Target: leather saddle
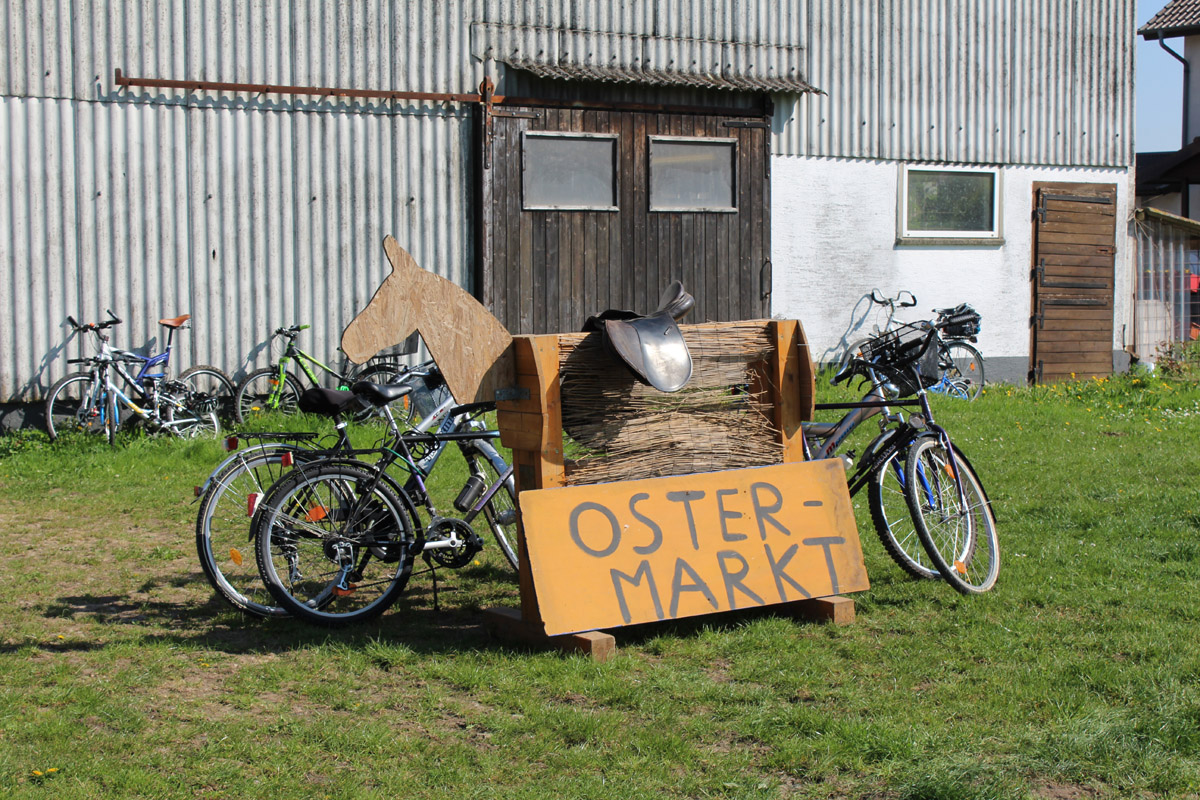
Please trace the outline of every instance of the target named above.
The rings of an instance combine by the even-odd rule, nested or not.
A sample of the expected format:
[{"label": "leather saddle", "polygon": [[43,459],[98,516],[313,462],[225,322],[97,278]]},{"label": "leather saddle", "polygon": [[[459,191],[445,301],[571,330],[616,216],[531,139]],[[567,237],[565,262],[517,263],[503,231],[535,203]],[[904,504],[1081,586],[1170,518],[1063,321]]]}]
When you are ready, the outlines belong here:
[{"label": "leather saddle", "polygon": [[692,374],[692,359],[677,323],[695,304],[695,298],[686,291],[680,281],[674,279],[663,292],[657,310],[647,316],[624,310],[609,310],[588,318],[583,327],[583,332],[602,331],[606,349],[626,364],[633,373],[644,382],[663,392],[676,392],[686,385]]}]

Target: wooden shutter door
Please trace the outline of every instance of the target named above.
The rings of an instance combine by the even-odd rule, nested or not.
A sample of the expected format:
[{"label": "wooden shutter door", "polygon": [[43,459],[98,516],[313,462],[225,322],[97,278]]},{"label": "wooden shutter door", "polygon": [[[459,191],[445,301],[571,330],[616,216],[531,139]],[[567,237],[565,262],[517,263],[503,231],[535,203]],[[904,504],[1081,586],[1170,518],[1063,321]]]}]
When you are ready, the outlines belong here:
[{"label": "wooden shutter door", "polygon": [[1116,186],[1109,184],[1034,184],[1034,261],[1032,273],[1031,357],[1030,380],[1038,383],[1108,375],[1112,373]]}]

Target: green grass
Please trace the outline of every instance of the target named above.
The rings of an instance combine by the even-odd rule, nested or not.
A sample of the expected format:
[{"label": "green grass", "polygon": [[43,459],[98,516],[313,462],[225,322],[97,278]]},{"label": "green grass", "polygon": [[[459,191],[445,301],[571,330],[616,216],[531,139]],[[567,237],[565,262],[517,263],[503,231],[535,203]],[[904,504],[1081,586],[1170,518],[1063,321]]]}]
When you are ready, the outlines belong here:
[{"label": "green grass", "polygon": [[1195,797],[1200,784],[1200,387],[1145,375],[1035,389],[992,388],[972,405],[941,398],[935,409],[985,480],[997,511],[1003,567],[994,592],[963,598],[937,582],[914,582],[889,561],[871,528],[863,494],[855,500],[872,589],[855,596],[858,620],[847,628],[798,623],[769,613],[692,620],[617,631],[619,656],[607,664],[491,641],[481,627],[480,607],[518,602],[515,587],[492,561],[444,577],[441,613],[434,613],[428,577],[414,579],[406,598],[374,624],[341,633],[244,619],[215,602],[195,562],[191,489],[223,455],[217,443],[132,439],[116,450],[83,440],[51,445],[34,434],[0,439],[0,797],[639,797],[990,798]]}]

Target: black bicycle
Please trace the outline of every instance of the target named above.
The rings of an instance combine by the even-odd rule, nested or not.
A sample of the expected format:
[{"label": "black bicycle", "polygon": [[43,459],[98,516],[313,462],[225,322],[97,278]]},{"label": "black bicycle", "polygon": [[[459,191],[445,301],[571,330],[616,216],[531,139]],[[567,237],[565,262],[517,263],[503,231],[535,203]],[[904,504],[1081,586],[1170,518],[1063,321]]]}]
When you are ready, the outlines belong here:
[{"label": "black bicycle", "polygon": [[[334,627],[375,617],[391,605],[407,585],[417,555],[422,556],[436,582],[436,568],[458,568],[469,564],[484,545],[472,523],[482,515],[511,567],[517,568],[516,533],[517,515],[513,471],[488,442],[500,435],[483,424],[478,416],[495,408],[493,403],[474,403],[451,409],[435,431],[401,433],[387,406],[408,392],[408,386],[358,383],[351,393],[320,389],[334,406],[360,399],[371,403],[387,418],[391,435],[380,447],[340,450],[297,466],[266,493],[254,532],[256,558],[261,580],[284,611],[318,625]],[[443,515],[436,507],[426,484],[430,462],[451,442],[457,443],[468,463],[468,478],[452,505],[462,516]],[[394,466],[408,476],[402,486],[389,470]]]},{"label": "black bicycle", "polygon": [[[867,485],[872,522],[886,550],[901,568],[917,578],[943,578],[963,594],[985,592],[994,586],[999,570],[999,552],[994,515],[982,484],[968,460],[936,421],[928,400],[926,385],[938,368],[937,331],[931,323],[923,322],[900,326],[865,343],[860,356],[849,359],[832,381],[836,384],[858,377],[869,383],[869,390],[859,402],[816,404],[815,409],[848,411],[837,423],[803,423],[806,457],[816,459],[835,457],[851,432],[867,419],[880,415],[880,432],[859,457],[845,453],[851,496]],[[916,409],[908,415],[892,409]]]}]

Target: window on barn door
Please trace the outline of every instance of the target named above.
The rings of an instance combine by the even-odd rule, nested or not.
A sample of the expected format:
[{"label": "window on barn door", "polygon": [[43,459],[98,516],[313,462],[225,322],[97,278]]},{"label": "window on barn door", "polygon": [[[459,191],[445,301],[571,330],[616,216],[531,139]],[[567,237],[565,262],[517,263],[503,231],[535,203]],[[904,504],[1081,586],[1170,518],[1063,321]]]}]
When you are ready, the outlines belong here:
[{"label": "window on barn door", "polygon": [[605,134],[548,134],[524,132],[522,142],[522,207],[526,210],[570,211],[574,210],[617,211],[617,187],[616,170],[618,151],[617,136]]},{"label": "window on barn door", "polygon": [[998,244],[1001,236],[1000,213],[1001,178],[999,170],[993,168],[904,166],[901,173],[899,239],[942,239],[949,240],[968,239],[995,240]]},{"label": "window on barn door", "polygon": [[649,148],[650,190],[650,210],[674,212],[736,212],[736,141],[732,139],[705,139],[650,136]]}]

